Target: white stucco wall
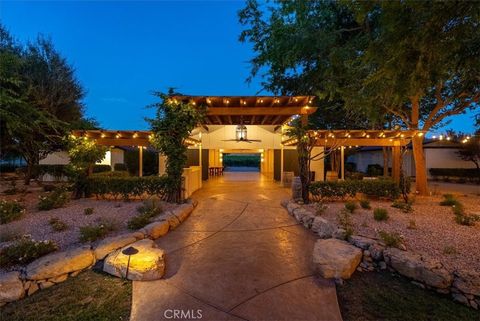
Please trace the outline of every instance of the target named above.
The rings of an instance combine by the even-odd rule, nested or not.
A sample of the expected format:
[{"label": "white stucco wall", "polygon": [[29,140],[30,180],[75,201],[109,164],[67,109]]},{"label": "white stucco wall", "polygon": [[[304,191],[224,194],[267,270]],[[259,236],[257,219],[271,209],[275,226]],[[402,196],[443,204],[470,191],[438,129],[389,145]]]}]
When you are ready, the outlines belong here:
[{"label": "white stucco wall", "polygon": [[43,159],[39,161],[39,164],[44,165],[65,165],[69,163],[70,161],[69,157],[67,152],[63,151],[57,151],[59,152],[54,152],[49,154]]},{"label": "white stucco wall", "polygon": [[[39,161],[39,164],[44,165],[67,165],[70,161],[67,151],[58,151],[48,154],[47,157]],[[117,148],[113,148],[106,152],[104,159],[96,164],[103,165],[108,165],[113,166],[118,163],[124,163],[124,150]]]}]

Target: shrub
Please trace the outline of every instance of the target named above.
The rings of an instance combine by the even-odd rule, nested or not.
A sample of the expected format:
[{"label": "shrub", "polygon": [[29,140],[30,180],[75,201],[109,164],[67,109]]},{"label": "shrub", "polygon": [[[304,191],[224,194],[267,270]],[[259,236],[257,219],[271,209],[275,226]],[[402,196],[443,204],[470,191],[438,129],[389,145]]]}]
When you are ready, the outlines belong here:
[{"label": "shrub", "polygon": [[385,197],[391,199],[396,199],[400,194],[400,190],[397,184],[392,179],[378,179],[374,180],[356,180],[334,181],[320,181],[311,183],[310,187],[310,191],[314,199],[318,200],[327,199],[343,199],[347,197],[353,197],[358,193],[362,193],[368,196],[381,197]]},{"label": "shrub", "polygon": [[370,201],[366,199],[362,199],[359,201],[361,208],[366,209],[371,209]]},{"label": "shrub", "polygon": [[6,189],[3,193],[6,195],[14,195],[18,193],[19,192],[19,188],[18,190],[16,180],[12,180],[9,182],[10,188]]},{"label": "shrub", "polygon": [[457,254],[457,250],[452,246],[445,246],[443,250],[443,253],[448,255],[452,255]]},{"label": "shrub", "polygon": [[381,165],[377,164],[371,164],[367,165],[367,173],[366,171],[367,176],[373,177],[378,176],[382,176],[383,174],[383,168]]},{"label": "shrub", "polygon": [[386,209],[380,208],[375,208],[373,213],[374,215],[374,219],[378,221],[383,221],[387,220],[389,216],[388,217],[388,212]]},{"label": "shrub", "polygon": [[415,229],[417,228],[416,221],[414,220],[410,220],[408,225],[407,228],[408,229]]},{"label": "shrub", "polygon": [[69,228],[68,227],[66,223],[62,221],[59,218],[55,217],[54,217],[49,220],[50,227],[51,226],[53,230],[53,231],[58,232],[64,231]]},{"label": "shrub", "polygon": [[55,190],[56,188],[56,186],[52,184],[44,184],[42,187],[44,192],[51,192]]},{"label": "shrub", "polygon": [[18,202],[14,200],[15,201],[0,200],[0,222],[1,224],[5,224],[20,218],[25,212],[25,208]]},{"label": "shrub", "polygon": [[429,171],[431,175],[436,181],[441,179],[445,181],[449,181],[453,178],[460,178],[459,181],[463,181],[465,180],[472,181],[478,180],[478,172],[476,168],[430,168]]},{"label": "shrub", "polygon": [[383,231],[379,231],[378,233],[385,244],[386,246],[391,247],[396,247],[398,248],[402,242],[402,239],[400,235],[396,232],[388,233],[390,232]]},{"label": "shrub", "polygon": [[461,214],[459,215],[455,215],[455,222],[458,224],[468,226],[473,226],[477,220],[474,216]]},{"label": "shrub", "polygon": [[344,206],[346,210],[350,212],[351,213],[353,213],[357,208],[357,204],[353,201],[347,201]]},{"label": "shrub", "polygon": [[105,198],[109,196],[117,199],[121,196],[124,200],[128,200],[134,197],[140,197],[144,194],[151,195],[155,195],[161,198],[163,197],[171,186],[171,182],[166,176],[156,177],[158,176],[148,177],[109,177],[93,176],[88,178],[88,185],[87,190],[98,198]]},{"label": "shrub", "polygon": [[125,171],[111,171],[107,172],[103,172],[92,174],[93,177],[128,177],[130,176],[129,172]]},{"label": "shrub", "polygon": [[33,261],[38,258],[54,251],[58,249],[57,245],[52,241],[38,241],[33,240],[29,237],[24,236],[13,244],[2,249],[0,253],[0,267],[8,267],[17,264],[27,264]]},{"label": "shrub", "polygon": [[353,235],[354,231],[354,225],[353,223],[349,212],[345,210],[343,210],[338,214],[337,219],[338,223],[346,232],[346,238],[348,238]]},{"label": "shrub", "polygon": [[405,213],[409,213],[413,211],[412,202],[410,201],[406,202],[399,200],[395,200],[391,206],[399,209],[403,212]]},{"label": "shrub", "polygon": [[94,165],[93,169],[93,173],[96,173],[107,172],[111,171],[111,166],[109,165],[104,165],[96,164],[98,165]]},{"label": "shrub", "polygon": [[128,171],[127,166],[123,163],[118,163],[114,164],[114,171],[126,171],[128,174]]},{"label": "shrub", "polygon": [[322,215],[325,211],[327,208],[327,206],[321,202],[317,202],[317,204],[316,202],[314,206],[315,208],[315,214],[318,215]]},{"label": "shrub", "polygon": [[93,242],[99,239],[103,238],[109,233],[116,230],[117,228],[115,223],[107,220],[102,220],[96,225],[89,225],[80,227],[80,236],[79,240],[83,243],[88,242]]},{"label": "shrub", "polygon": [[39,197],[38,210],[44,211],[63,207],[70,199],[70,193],[63,188],[58,188],[53,191],[43,195]]},{"label": "shrub", "polygon": [[151,219],[159,215],[163,212],[163,209],[158,205],[153,202],[144,202],[144,205],[140,206],[137,210],[139,214],[133,217],[128,221],[127,226],[129,229],[134,230],[142,228],[150,223],[151,223]]},{"label": "shrub", "polygon": [[440,202],[440,205],[443,206],[454,206],[459,204],[459,201],[451,194],[443,194],[444,200]]},{"label": "shrub", "polygon": [[94,208],[88,207],[90,208],[85,208],[84,211],[84,215],[92,215],[94,212]]}]

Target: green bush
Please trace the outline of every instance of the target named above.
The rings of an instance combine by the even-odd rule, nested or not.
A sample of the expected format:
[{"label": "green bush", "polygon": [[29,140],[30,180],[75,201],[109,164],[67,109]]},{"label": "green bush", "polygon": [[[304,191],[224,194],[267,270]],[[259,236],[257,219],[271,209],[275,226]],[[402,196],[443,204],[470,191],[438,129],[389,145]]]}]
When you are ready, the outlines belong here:
[{"label": "green bush", "polygon": [[84,215],[92,215],[94,212],[94,208],[88,207],[90,208],[85,208],[84,211]]},{"label": "green bush", "polygon": [[387,220],[389,216],[388,217],[388,212],[386,209],[380,208],[375,208],[373,212],[374,216],[374,219],[378,221],[383,221]]},{"label": "green bush", "polygon": [[15,201],[0,200],[0,222],[1,224],[5,224],[20,218],[25,212],[25,209],[19,202]]},{"label": "green bush", "polygon": [[153,202],[144,202],[144,205],[140,206],[137,210],[139,214],[131,218],[127,223],[127,227],[132,230],[136,230],[142,228],[147,225],[151,223],[151,219],[161,214],[163,211],[162,207],[158,205]]},{"label": "green bush", "polygon": [[309,188],[313,198],[317,200],[326,199],[343,199],[347,197],[353,197],[358,193],[362,193],[368,196],[379,197],[385,197],[391,199],[396,199],[400,194],[400,190],[397,184],[392,179],[376,179],[374,180],[356,180],[334,181],[320,181],[311,183]]},{"label": "green bush", "polygon": [[386,246],[391,247],[396,247],[398,248],[402,242],[402,239],[400,235],[396,232],[388,233],[390,232],[383,231],[379,231],[378,233],[385,244]]},{"label": "green bush", "polygon": [[314,206],[315,208],[315,214],[318,215],[322,215],[325,211],[327,208],[327,206],[321,202],[316,202]]},{"label": "green bush", "polygon": [[[32,169],[32,178],[38,178],[46,174],[48,174],[55,178],[57,180],[59,180],[65,177],[69,176],[69,170],[67,165],[34,165]],[[26,167],[22,167],[17,169],[18,174],[25,174],[27,169]]]},{"label": "green bush", "polygon": [[430,168],[429,171],[431,175],[436,180],[440,179],[445,180],[445,179],[449,181],[452,178],[462,178],[465,180],[474,181],[478,179],[478,170],[475,168]]},{"label": "green bush", "polygon": [[350,212],[351,213],[353,213],[357,208],[357,204],[353,201],[347,201],[344,206],[346,210]]},{"label": "green bush", "polygon": [[114,171],[127,171],[128,173],[128,170],[127,166],[123,163],[118,163],[114,164]]},{"label": "green bush", "polygon": [[371,209],[370,201],[366,199],[361,199],[359,202],[361,207],[364,209]]},{"label": "green bush", "polygon": [[59,232],[67,230],[68,228],[67,224],[56,217],[54,217],[49,220],[49,224],[52,228],[54,231]]},{"label": "green bush", "polygon": [[382,176],[383,174],[383,168],[381,165],[377,164],[370,164],[368,165],[367,166],[367,173],[366,171],[367,176],[371,177]]},{"label": "green bush", "polygon": [[455,222],[458,224],[467,226],[471,226],[475,225],[476,220],[473,216],[467,215],[455,215]]},{"label": "green bush", "polygon": [[7,267],[18,264],[27,264],[42,256],[57,250],[58,248],[56,244],[52,241],[35,241],[28,237],[23,237],[17,241],[13,244],[4,248],[0,252],[0,267]]},{"label": "green bush", "polygon": [[83,243],[88,242],[93,242],[99,239],[103,238],[109,233],[116,230],[117,228],[115,223],[107,220],[103,220],[97,225],[89,225],[80,227],[80,236],[79,240]]},{"label": "green bush", "polygon": [[104,172],[96,173],[92,174],[92,177],[129,177],[130,175],[128,171],[107,171],[109,172]]},{"label": "green bush", "polygon": [[440,202],[440,205],[443,206],[454,206],[459,204],[459,201],[451,194],[443,194],[444,200]]},{"label": "green bush", "polygon": [[351,214],[347,211],[346,210],[342,210],[337,216],[337,220],[339,225],[346,231],[346,237],[347,239],[354,234],[354,226],[353,222],[351,218]]},{"label": "green bush", "polygon": [[154,195],[162,198],[167,192],[172,185],[168,177],[164,176],[159,177],[155,176],[149,177],[105,177],[93,176],[88,178],[88,186],[87,188],[89,192],[98,198],[103,198],[112,197],[117,200],[120,197],[126,200],[136,197],[140,197],[145,194],[150,195]]},{"label": "green bush", "polygon": [[53,191],[45,194],[39,197],[38,210],[44,211],[63,207],[65,205],[69,202],[70,198],[70,193],[62,188],[58,188]]},{"label": "green bush", "polygon": [[403,212],[405,213],[409,213],[413,211],[412,202],[410,201],[406,202],[399,200],[395,200],[391,206],[399,209]]},{"label": "green bush", "polygon": [[110,172],[111,170],[111,166],[109,165],[104,165],[96,164],[98,165],[94,165],[93,169],[93,173]]}]

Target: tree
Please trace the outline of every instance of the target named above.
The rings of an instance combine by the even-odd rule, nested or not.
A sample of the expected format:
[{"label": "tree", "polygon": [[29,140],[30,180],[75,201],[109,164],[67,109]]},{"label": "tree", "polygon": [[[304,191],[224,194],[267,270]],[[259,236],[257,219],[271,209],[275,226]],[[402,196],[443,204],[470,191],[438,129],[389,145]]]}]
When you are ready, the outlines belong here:
[{"label": "tree", "polygon": [[25,184],[29,184],[33,166],[49,153],[61,147],[63,143],[63,138],[71,128],[71,124],[77,122],[82,118],[83,106],[81,102],[84,92],[74,75],[74,70],[54,48],[50,40],[39,37],[36,42],[23,46],[19,45],[0,24],[0,75],[1,79],[0,120],[2,139],[2,154],[8,151],[18,152],[26,160],[27,168],[25,175]]},{"label": "tree", "polygon": [[86,189],[88,176],[92,174],[94,165],[105,157],[107,149],[106,147],[97,145],[96,142],[85,137],[77,137],[70,135],[67,141],[68,153],[70,160],[70,176],[74,183],[74,198],[81,198],[83,195],[88,196],[88,192]]},{"label": "tree", "polygon": [[256,55],[252,61],[252,76],[266,68],[266,82],[272,88],[282,87],[294,81],[306,81],[321,98],[338,99],[344,102],[347,109],[360,110],[367,114],[392,115],[401,120],[404,127],[420,132],[412,139],[416,170],[416,188],[422,195],[427,193],[427,178],[423,148],[424,132],[442,125],[446,117],[458,114],[477,107],[480,97],[480,82],[478,76],[480,69],[480,34],[477,29],[480,22],[480,6],[477,2],[383,1],[353,2],[320,1],[280,1],[268,8],[268,15],[264,15],[256,1],[249,1],[245,9],[240,12],[240,21],[250,28],[243,31],[240,40],[252,42]]},{"label": "tree", "polygon": [[156,114],[156,118],[147,120],[150,124],[154,136],[151,141],[152,145],[160,152],[166,156],[166,174],[169,180],[169,185],[167,190],[166,201],[179,203],[182,199],[182,173],[187,161],[187,148],[184,141],[190,136],[190,132],[200,123],[204,115],[202,107],[197,108],[189,102],[184,102],[171,98],[171,96],[160,92],[154,92],[154,96],[159,98],[161,101],[150,106],[157,109]]}]

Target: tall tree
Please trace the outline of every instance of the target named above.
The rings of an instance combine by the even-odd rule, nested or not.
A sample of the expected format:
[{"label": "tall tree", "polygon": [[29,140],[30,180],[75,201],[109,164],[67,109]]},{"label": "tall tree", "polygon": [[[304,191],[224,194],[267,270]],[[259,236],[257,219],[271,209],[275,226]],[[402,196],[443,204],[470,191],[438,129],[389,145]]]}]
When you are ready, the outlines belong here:
[{"label": "tall tree", "polygon": [[[249,1],[240,14],[240,21],[248,27],[242,32],[241,40],[252,42],[256,55],[252,61],[252,75],[265,69],[266,82],[273,88],[293,79],[297,81],[310,80],[320,97],[341,99],[350,110],[360,110],[369,114],[390,114],[401,120],[404,127],[414,130],[427,131],[441,125],[445,118],[477,107],[480,97],[480,33],[480,6],[478,2],[388,1],[353,1],[347,2],[325,1],[279,1],[267,9],[268,15],[264,14],[256,1]],[[416,188],[422,194],[427,194],[427,179],[423,145],[424,135],[420,134],[412,138],[416,170]]]}]

